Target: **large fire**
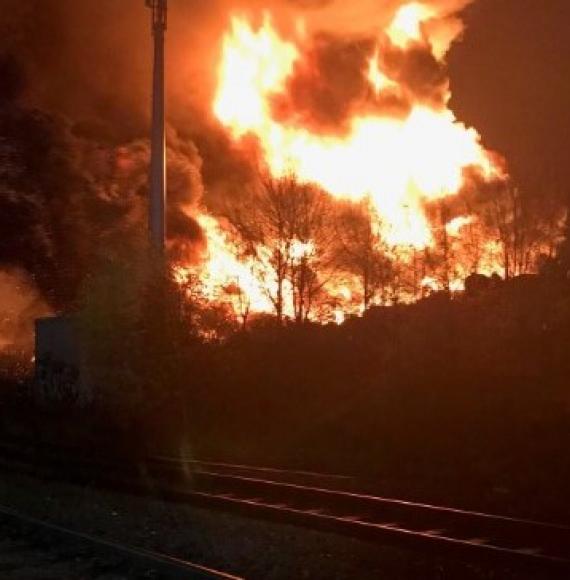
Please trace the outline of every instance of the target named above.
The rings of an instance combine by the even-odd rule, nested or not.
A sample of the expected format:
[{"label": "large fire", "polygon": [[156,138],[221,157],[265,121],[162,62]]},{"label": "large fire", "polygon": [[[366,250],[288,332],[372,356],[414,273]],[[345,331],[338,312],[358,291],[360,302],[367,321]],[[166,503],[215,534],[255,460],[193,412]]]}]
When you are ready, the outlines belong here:
[{"label": "large fire", "polygon": [[[281,39],[273,28],[268,15],[263,24],[256,32],[246,20],[235,17],[224,41],[223,56],[219,74],[219,87],[214,106],[218,119],[229,128],[236,139],[250,133],[258,137],[271,173],[278,177],[292,172],[301,180],[318,184],[332,195],[357,200],[370,194],[386,226],[385,235],[392,244],[424,247],[430,243],[431,232],[422,208],[424,202],[456,194],[463,186],[463,170],[476,167],[486,179],[500,174],[492,158],[481,146],[478,134],[457,121],[450,110],[433,110],[424,105],[415,105],[405,118],[394,118],[357,112],[351,120],[349,133],[341,137],[316,134],[305,128],[286,125],[274,119],[272,112],[272,98],[284,90],[288,78],[294,73],[295,65],[302,57],[302,52],[295,44]],[[430,12],[414,4],[401,8],[388,30],[388,37],[399,46],[421,41],[421,18],[429,16]],[[375,92],[389,91],[395,80],[389,78],[380,69],[376,52],[370,58],[369,80]]]},{"label": "large fire", "polygon": [[[428,214],[427,205],[456,195],[464,188],[467,172],[485,182],[504,178],[494,155],[485,150],[476,131],[459,122],[447,105],[450,95],[446,87],[442,102],[431,104],[428,100],[413,99],[406,113],[375,110],[368,102],[353,109],[345,130],[338,132],[319,130],[296,121],[294,114],[284,121],[275,111],[275,101],[288,92],[288,84],[305,62],[310,40],[303,25],[298,25],[290,38],[283,38],[274,25],[270,14],[266,13],[260,26],[255,27],[245,16],[234,15],[223,39],[217,89],[213,105],[215,116],[227,129],[237,145],[247,136],[256,138],[268,171],[275,179],[294,174],[300,182],[314,184],[338,200],[371,200],[384,239],[394,255],[406,260],[433,245],[436,232]],[[388,98],[409,97],[409,91],[394,70],[386,66],[382,57],[386,49],[404,54],[409,50],[422,50],[441,64],[457,32],[457,20],[452,18],[445,30],[446,15],[438,14],[432,5],[410,3],[400,7],[367,55],[362,75],[369,85],[370,101]],[[233,281],[250,299],[254,310],[269,311],[272,305],[263,289],[264,283],[251,264],[237,258],[231,247],[233,243],[214,218],[202,218],[201,222],[210,242],[204,277],[209,288],[229,286]],[[471,215],[454,215],[441,225],[452,241],[461,237],[463,231],[477,220]],[[471,266],[461,265],[456,269],[459,276],[468,274]],[[480,268],[493,259],[488,251],[479,263]],[[425,276],[423,286],[439,286],[429,276]],[[456,280],[451,280],[451,289],[462,285]],[[332,318],[343,318],[336,309]]]}]

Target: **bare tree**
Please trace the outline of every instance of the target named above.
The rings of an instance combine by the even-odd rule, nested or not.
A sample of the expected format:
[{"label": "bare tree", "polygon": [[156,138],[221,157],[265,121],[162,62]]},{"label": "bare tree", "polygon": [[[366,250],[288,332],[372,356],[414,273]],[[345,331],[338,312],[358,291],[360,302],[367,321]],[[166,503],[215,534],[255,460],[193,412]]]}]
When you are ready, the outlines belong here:
[{"label": "bare tree", "polygon": [[537,233],[537,241],[542,259],[553,260],[562,243],[568,235],[568,212],[569,202],[567,185],[550,184],[548,191],[539,189],[536,198],[540,198],[540,211],[539,215],[535,215],[540,224]]},{"label": "bare tree", "polygon": [[533,209],[531,197],[522,195],[518,188],[508,184],[499,191],[492,201],[490,209],[487,213],[487,221],[501,248],[503,272],[506,279],[532,271],[539,254],[542,224]]},{"label": "bare tree", "polygon": [[362,308],[366,311],[376,298],[379,292],[383,291],[392,274],[392,264],[387,255],[387,248],[380,234],[380,222],[369,201],[367,200],[358,205],[352,204],[343,206],[339,212],[336,221],[336,228],[339,260],[343,268],[359,277],[362,288]]},{"label": "bare tree", "polygon": [[317,298],[322,291],[326,281],[325,271],[332,262],[330,258],[330,202],[328,197],[316,187],[299,182],[292,174],[278,179],[269,177],[261,179],[258,187],[245,193],[245,199],[228,207],[226,213],[242,239],[244,256],[251,257],[256,265],[256,276],[264,282],[265,292],[273,304],[278,321],[282,322],[287,310],[288,302],[295,319],[300,322],[308,318]]},{"label": "bare tree", "polygon": [[327,195],[316,187],[308,185],[302,185],[294,189],[292,203],[294,220],[292,227],[294,238],[290,254],[289,279],[291,283],[294,315],[297,322],[302,322],[307,320],[316,302],[322,293],[334,269],[334,254],[333,241],[335,237],[331,200]]},{"label": "bare tree", "polygon": [[454,253],[453,239],[448,230],[448,224],[450,217],[450,211],[444,199],[431,204],[428,208],[432,239],[431,243],[420,249],[412,247],[408,267],[408,279],[411,270],[412,278],[411,283],[408,282],[407,287],[412,289],[411,293],[414,298],[422,297],[436,288],[449,292],[455,274]]},{"label": "bare tree", "polygon": [[285,308],[285,289],[291,258],[294,236],[294,208],[292,202],[292,195],[298,184],[292,175],[281,179],[274,179],[270,177],[264,177],[256,188],[244,192],[244,198],[226,207],[227,216],[240,235],[243,246],[243,254],[254,259],[258,267],[256,273],[264,282],[264,288],[275,309],[276,315],[279,322],[283,320]]},{"label": "bare tree", "polygon": [[248,322],[251,312],[251,301],[250,297],[240,284],[240,280],[238,279],[225,286],[223,289],[224,294],[228,297],[233,308],[240,322],[243,332],[247,329]]},{"label": "bare tree", "polygon": [[464,225],[461,232],[461,257],[466,269],[463,275],[467,276],[474,273],[478,273],[484,254],[483,242],[485,235],[483,230],[484,228],[478,216],[476,216],[470,203],[465,203],[464,214],[470,217],[469,222]]},{"label": "bare tree", "polygon": [[443,199],[437,205],[437,224],[433,231],[434,239],[434,247],[432,252],[428,251],[429,257],[429,261],[433,270],[434,278],[438,281],[445,292],[449,293],[452,280],[454,276],[453,252],[452,243],[448,229],[448,224],[450,220],[449,208]]}]

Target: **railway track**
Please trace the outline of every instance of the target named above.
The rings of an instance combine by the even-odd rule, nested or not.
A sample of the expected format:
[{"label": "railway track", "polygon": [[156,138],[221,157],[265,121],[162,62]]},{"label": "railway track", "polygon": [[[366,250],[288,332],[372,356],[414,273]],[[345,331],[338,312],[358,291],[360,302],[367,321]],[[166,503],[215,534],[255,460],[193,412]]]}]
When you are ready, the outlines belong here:
[{"label": "railway track", "polygon": [[338,489],[346,489],[357,484],[356,478],[352,476],[303,470],[292,470],[261,466],[255,466],[223,462],[217,462],[178,458],[167,456],[158,456],[151,458],[151,462],[166,469],[170,467],[178,471],[182,468],[188,473],[193,473],[199,475],[203,473],[215,473],[219,475],[237,476],[264,478],[274,481],[304,485],[324,485]]},{"label": "railway track", "polygon": [[[266,517],[281,519],[306,526],[377,541],[395,543],[462,558],[500,562],[510,565],[526,567],[534,566],[570,575],[570,526],[408,501],[345,490],[342,486],[353,485],[353,481],[343,476],[269,469],[246,466],[192,461],[191,488],[177,486],[180,497],[186,496],[219,508],[230,507]],[[166,470],[178,471],[181,482],[187,473],[187,461],[157,458]],[[317,480],[319,485],[298,482],[299,477]],[[342,487],[331,487],[335,483]]]},{"label": "railway track", "polygon": [[[568,578],[570,574],[570,526],[407,501],[353,491],[354,482],[344,476],[221,463],[158,457],[145,460],[138,482],[133,477],[133,473],[124,477],[115,469],[99,465],[96,469],[98,480],[142,493],[149,489],[170,500],[188,502],[211,508],[236,511],[247,515],[360,538],[369,541],[394,544],[467,561],[527,569],[534,567],[549,574],[544,578]],[[84,460],[81,464],[84,471],[89,464]]]},{"label": "railway track", "polygon": [[26,516],[5,506],[0,506],[0,576],[4,579],[16,578],[29,580],[50,579],[54,580],[63,578],[67,580],[107,578],[123,579],[138,578],[202,580],[240,580],[234,576],[162,554],[116,543]]}]

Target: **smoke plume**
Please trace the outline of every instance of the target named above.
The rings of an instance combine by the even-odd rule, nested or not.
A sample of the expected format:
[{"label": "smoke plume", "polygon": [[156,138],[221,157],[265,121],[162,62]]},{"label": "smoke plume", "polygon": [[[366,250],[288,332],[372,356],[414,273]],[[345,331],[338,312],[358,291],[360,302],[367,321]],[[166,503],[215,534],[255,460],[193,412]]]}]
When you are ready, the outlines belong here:
[{"label": "smoke plume", "polygon": [[[2,231],[0,267],[19,268],[32,279],[47,302],[56,310],[72,306],[83,281],[92,269],[102,248],[106,251],[131,239],[134,245],[146,227],[148,179],[151,67],[150,15],[142,0],[0,0],[0,227]],[[460,38],[464,28],[457,16],[470,0],[426,0],[417,3],[429,16],[411,46],[400,45],[398,29],[388,30],[402,8],[411,3],[400,0],[346,2],[342,0],[189,0],[171,1],[167,47],[168,93],[168,228],[172,255],[196,260],[207,241],[195,216],[204,207],[213,212],[251,183],[262,160],[258,144],[246,141],[238,146],[214,116],[212,106],[217,88],[223,37],[234,14],[246,16],[253,25],[260,25],[270,12],[273,27],[285,38],[294,38],[303,52],[283,93],[272,100],[272,114],[277,122],[293,126],[302,126],[317,134],[343,135],[355,111],[404,118],[418,102],[433,109],[444,108],[450,95],[444,59],[452,43]],[[378,64],[393,86],[377,94],[372,90],[367,75],[368,60],[376,49]]]},{"label": "smoke plume", "polygon": [[27,356],[31,356],[33,349],[33,320],[38,317],[45,316],[50,313],[49,308],[38,293],[28,275],[20,271],[13,270],[11,271],[0,271],[0,354],[13,354]]}]

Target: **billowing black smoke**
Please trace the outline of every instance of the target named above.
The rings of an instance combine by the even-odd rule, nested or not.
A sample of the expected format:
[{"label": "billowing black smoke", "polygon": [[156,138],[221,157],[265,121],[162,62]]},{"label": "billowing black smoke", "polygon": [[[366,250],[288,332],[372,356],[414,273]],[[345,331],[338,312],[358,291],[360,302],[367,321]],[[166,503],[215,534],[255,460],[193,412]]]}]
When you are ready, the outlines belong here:
[{"label": "billowing black smoke", "polygon": [[24,73],[12,55],[1,55],[0,60],[0,76],[7,79],[0,96],[0,228],[2,235],[0,242],[0,267],[19,266],[31,274],[44,295],[56,306],[70,301],[82,272],[80,265],[84,251],[83,217],[77,192],[89,190],[89,184],[77,169],[73,149],[73,137],[64,121],[39,110],[22,105],[25,89]]},{"label": "billowing black smoke", "polygon": [[[38,0],[0,0],[0,232],[0,270],[19,267],[30,275],[49,304],[56,309],[70,308],[77,298],[80,285],[103,253],[128,244],[137,252],[144,240],[147,222],[147,209],[150,114],[151,44],[149,14],[141,0],[112,1]],[[182,9],[169,28],[168,187],[167,231],[172,255],[190,260],[205,243],[203,233],[191,213],[203,203],[215,206],[218,200],[250,179],[251,168],[230,145],[228,137],[204,115],[203,103],[211,97],[197,94],[209,81],[192,79],[182,69],[185,59],[197,61],[183,50],[193,42],[185,36],[190,13]],[[204,11],[195,6],[192,15],[206,23],[216,10]],[[184,23],[184,32],[175,25],[177,20]]]},{"label": "billowing black smoke", "polygon": [[[147,140],[139,139],[120,144],[114,144],[84,132],[65,118],[27,105],[25,75],[23,68],[11,54],[0,57],[0,74],[7,79],[0,96],[0,209],[0,268],[19,267],[28,272],[51,305],[56,308],[69,307],[75,299],[82,280],[98,258],[98,252],[124,245],[127,238],[133,242],[146,225],[147,174],[149,151]],[[169,205],[168,220],[174,248],[200,238],[199,226],[182,210],[196,204],[203,194],[200,172],[201,161],[194,144],[182,140],[171,130],[169,137]]]},{"label": "billowing black smoke", "polygon": [[[57,309],[70,305],[101,249],[137,239],[146,227],[146,208],[151,69],[151,43],[149,15],[142,0],[0,0],[0,269],[16,266],[30,274],[44,297]],[[190,255],[205,242],[199,226],[191,217],[193,208],[203,205],[214,211],[229,195],[238,195],[255,173],[255,146],[236,148],[210,115],[222,37],[232,13],[252,14],[258,23],[265,8],[272,12],[275,26],[285,37],[297,16],[304,15],[308,30],[305,55],[289,82],[287,95],[274,103],[275,114],[288,123],[298,123],[320,132],[341,133],[355,109],[394,116],[407,114],[411,102],[424,102],[433,108],[444,103],[448,93],[443,66],[424,46],[404,50],[379,42],[382,32],[404,0],[361,0],[352,3],[339,0],[172,0],[167,43],[169,147],[169,196],[168,223],[173,253]],[[380,67],[399,89],[374,94],[366,77],[367,60],[378,44]],[[438,7],[438,14],[450,17],[471,2],[467,0],[425,0],[424,4]],[[516,143],[528,142],[516,136]],[[485,135],[494,128],[485,127]]]},{"label": "billowing black smoke", "polygon": [[[404,117],[410,112],[413,105],[425,104],[432,108],[444,107],[447,99],[448,87],[445,65],[434,57],[429,46],[424,44],[408,47],[404,50],[387,41],[379,43],[378,36],[348,38],[322,33],[314,36],[311,47],[296,66],[285,93],[274,98],[273,107],[274,117],[282,122],[308,128],[313,131],[332,134],[350,131],[350,120],[355,113],[367,113],[397,117]],[[368,74],[370,57],[377,50],[378,63],[394,86],[378,94],[372,89]]]}]

